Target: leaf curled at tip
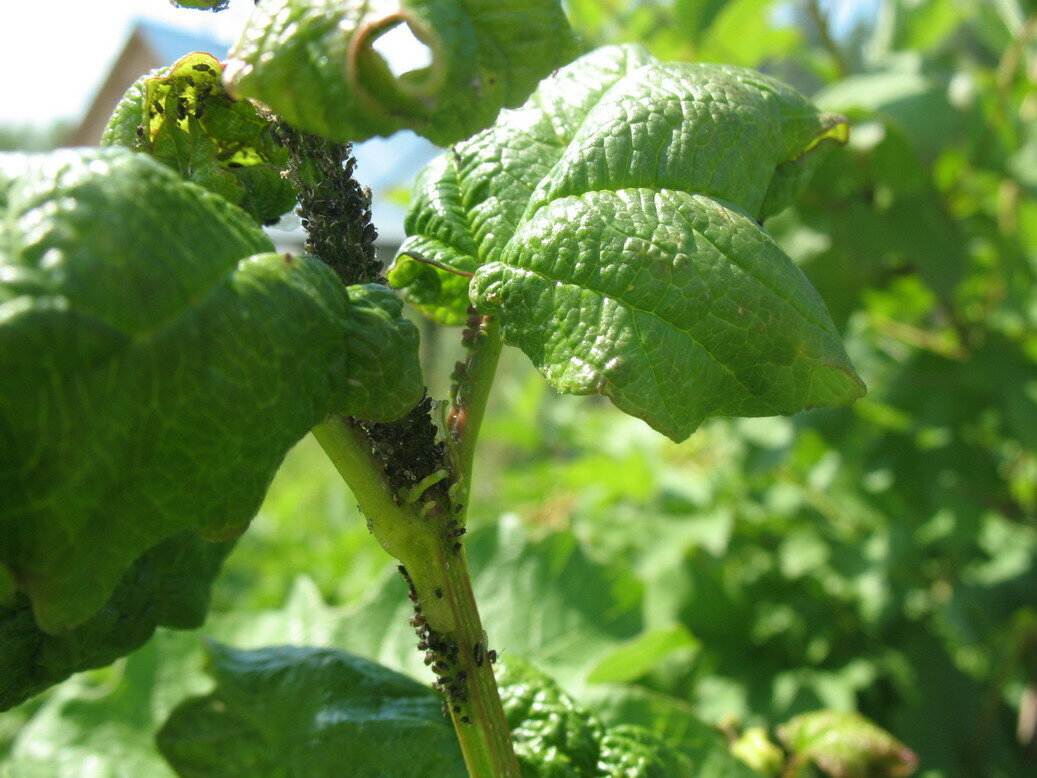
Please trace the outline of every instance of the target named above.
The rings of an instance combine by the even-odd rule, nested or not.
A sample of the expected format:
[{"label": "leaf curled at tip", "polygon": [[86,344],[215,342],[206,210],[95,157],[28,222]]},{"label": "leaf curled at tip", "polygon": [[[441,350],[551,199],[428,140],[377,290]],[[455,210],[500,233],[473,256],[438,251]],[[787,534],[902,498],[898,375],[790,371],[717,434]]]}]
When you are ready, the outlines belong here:
[{"label": "leaf curled at tip", "polygon": [[297,197],[293,185],[281,174],[287,164],[287,151],[276,142],[271,133],[271,122],[247,101],[233,101],[223,89],[223,65],[211,54],[196,52],[185,56],[172,65],[144,75],[130,87],[116,108],[102,137],[101,146],[119,146],[144,152],[177,171],[186,178],[240,206],[262,224],[274,222],[295,205]]},{"label": "leaf curled at tip", "polygon": [[268,0],[259,6],[231,54],[225,78],[233,95],[257,99],[293,125],[340,142],[355,141],[408,128],[444,146],[490,125],[502,107],[521,104],[542,77],[574,57],[579,48],[558,0],[414,0],[362,2],[358,0]]}]

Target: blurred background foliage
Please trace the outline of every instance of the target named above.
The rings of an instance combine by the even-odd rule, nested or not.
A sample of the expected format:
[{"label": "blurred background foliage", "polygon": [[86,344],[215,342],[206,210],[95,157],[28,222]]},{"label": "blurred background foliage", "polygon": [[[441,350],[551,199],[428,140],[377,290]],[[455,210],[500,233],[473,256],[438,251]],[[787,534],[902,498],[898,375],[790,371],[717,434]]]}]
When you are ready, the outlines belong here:
[{"label": "blurred background foliage", "polygon": [[[859,3],[755,0],[568,0],[571,19],[590,45],[637,40],[662,58],[732,62],[777,74],[854,123],[849,147],[830,155],[799,204],[765,224],[821,291],[871,392],[851,409],[807,412],[788,419],[716,420],[677,446],[600,401],[554,395],[516,352],[504,359],[479,453],[469,552],[492,645],[539,664],[604,716],[651,723],[663,731],[680,719],[667,712],[688,709],[732,734],[751,726],[773,727],[795,714],[819,708],[861,711],[917,751],[923,777],[1037,775],[1037,167],[1037,4],[1031,0],[883,0]],[[371,541],[349,494],[309,439],[290,455],[251,531],[240,541],[217,587],[210,633],[240,645],[324,640],[427,679],[406,624],[406,591],[389,558]],[[55,774],[31,771],[32,755],[45,742],[83,743],[71,721],[100,721],[136,703],[150,711],[130,732],[136,738],[177,699],[168,678],[184,693],[202,687],[197,639],[168,633],[115,669],[85,674],[0,720],[0,740],[11,776]],[[447,330],[425,344],[433,394],[444,395],[456,334]],[[121,677],[152,678],[148,701],[128,700]]]}]

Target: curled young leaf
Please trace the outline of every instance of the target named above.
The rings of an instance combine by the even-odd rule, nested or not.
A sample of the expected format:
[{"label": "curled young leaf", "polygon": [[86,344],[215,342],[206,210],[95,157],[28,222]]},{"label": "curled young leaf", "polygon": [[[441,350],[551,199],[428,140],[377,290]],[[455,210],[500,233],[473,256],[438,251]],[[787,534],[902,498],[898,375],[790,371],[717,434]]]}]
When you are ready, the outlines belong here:
[{"label": "curled young leaf", "polygon": [[233,95],[257,99],[296,127],[345,143],[408,128],[445,146],[490,125],[502,107],[521,104],[543,76],[576,56],[578,47],[558,0],[268,0],[260,5],[232,53],[225,78]]},{"label": "curled young leaf", "polygon": [[479,311],[500,317],[504,341],[520,347],[556,389],[575,394],[599,393],[677,441],[686,437],[705,419],[719,415],[759,416],[850,403],[864,392],[818,293],[757,222],[785,206],[802,189],[820,150],[847,138],[843,117],[823,114],[791,88],[752,71],[726,66],[658,62],[637,47],[610,47],[593,52],[545,80],[523,108],[503,114],[497,125],[446,153],[427,168],[406,225],[410,235],[389,278],[429,314],[444,322],[456,324],[468,302],[463,285],[434,264],[417,265],[405,255],[417,253],[442,266],[476,272],[467,295]]},{"label": "curled young leaf", "polygon": [[223,66],[213,55],[197,52],[185,56],[169,67],[144,75],[130,87],[118,105],[102,137],[101,146],[120,146],[145,152],[179,172],[186,178],[242,207],[261,223],[272,222],[292,208],[296,201],[296,193],[288,180],[281,175],[287,164],[287,151],[274,140],[270,131],[271,124],[249,101],[232,101],[224,90],[222,82]]},{"label": "curled young leaf", "polygon": [[385,420],[404,414],[422,395],[416,329],[401,317],[401,303],[388,289],[363,286],[343,287],[330,269],[313,258],[263,253],[272,246],[247,214],[143,155],[110,149],[59,152],[21,159],[22,173],[9,187],[0,243],[0,560],[30,599],[39,628],[51,635],[81,624],[103,606],[128,567],[150,547],[187,529],[213,540],[233,538],[245,530],[286,450],[331,411]]}]

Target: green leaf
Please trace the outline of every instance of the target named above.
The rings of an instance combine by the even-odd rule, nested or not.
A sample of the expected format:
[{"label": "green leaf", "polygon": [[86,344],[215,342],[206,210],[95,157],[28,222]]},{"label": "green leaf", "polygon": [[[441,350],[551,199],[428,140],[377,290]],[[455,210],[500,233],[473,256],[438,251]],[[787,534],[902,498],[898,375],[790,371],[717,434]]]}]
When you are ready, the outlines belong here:
[{"label": "green leaf", "polygon": [[509,656],[498,671],[498,683],[514,746],[524,776],[535,778],[542,776],[608,777],[669,778],[676,776],[695,776],[699,778],[753,778],[754,773],[728,753],[722,738],[689,714],[688,738],[679,743],[668,742],[665,737],[636,724],[624,723],[607,726],[563,691],[552,679],[517,657]]},{"label": "green leaf", "polygon": [[185,532],[161,543],[138,558],[122,577],[111,596],[101,609],[85,622],[72,630],[55,635],[45,633],[37,627],[27,596],[21,595],[10,607],[0,606],[0,710],[5,710],[82,670],[104,666],[143,645],[159,625],[188,629],[195,628],[203,624],[209,603],[209,588],[233,542],[210,543],[191,533]]},{"label": "green leaf", "polygon": [[235,537],[246,528],[286,450],[331,411],[387,420],[406,412],[422,393],[415,328],[400,317],[402,303],[385,287],[343,287],[330,269],[312,258],[260,253],[271,245],[247,214],[143,155],[113,150],[56,152],[26,161],[24,174],[10,188],[0,241],[0,520],[0,559],[30,598],[38,625],[51,635],[83,623],[105,603],[128,567],[148,548],[188,528],[211,540]]},{"label": "green leaf", "polygon": [[[497,125],[449,152],[427,169],[407,224],[411,236],[402,249],[460,269],[478,268],[469,293],[478,311],[500,317],[504,341],[520,347],[557,390],[577,394],[599,393],[677,441],[686,437],[705,419],[719,415],[753,416],[792,413],[806,407],[848,404],[864,392],[822,302],[803,275],[756,222],[786,206],[805,184],[821,149],[846,139],[845,119],[819,113],[805,98],[773,79],[735,67],[653,62],[638,48],[614,47],[592,53],[545,81],[523,109],[503,115]],[[444,273],[432,267],[418,272],[404,264],[390,273],[390,281],[417,288],[416,301],[444,321],[456,321],[463,305],[458,282],[435,284],[429,273]]]},{"label": "green leaf", "polygon": [[516,755],[524,776],[588,776],[595,775],[604,728],[600,721],[586,712],[548,676],[515,656],[509,656],[496,673],[502,702]]},{"label": "green leaf", "polygon": [[155,637],[123,663],[101,673],[80,675],[66,682],[45,698],[41,707],[21,729],[3,766],[11,778],[82,778],[87,764],[91,778],[127,778],[134,775],[152,778],[174,778],[174,774],[154,746],[154,733],[175,703],[186,695],[204,692],[206,682],[195,673],[181,673],[186,659],[198,661],[197,638],[194,633],[160,631]]},{"label": "green leaf", "polygon": [[210,54],[191,53],[170,66],[145,75],[130,87],[118,105],[102,137],[101,146],[120,146],[146,152],[191,180],[242,207],[261,223],[270,223],[295,206],[296,194],[290,182],[281,175],[287,164],[287,151],[275,142],[270,132],[271,123],[248,101],[232,101],[222,88],[222,64]]},{"label": "green leaf", "polygon": [[212,644],[210,671],[217,682],[215,690],[207,696],[190,699],[178,706],[156,737],[160,750],[182,778],[226,776],[340,776],[345,768],[351,776],[389,777],[404,776],[467,776],[453,729],[441,709],[441,700],[430,688],[358,657],[325,648],[274,647],[248,651]]},{"label": "green leaf", "polygon": [[777,778],[781,773],[785,758],[783,750],[771,741],[765,729],[761,727],[752,727],[743,732],[731,746],[731,753],[761,774]]},{"label": "green leaf", "polygon": [[815,764],[826,773],[836,778],[864,778],[871,775],[904,776],[912,774],[917,766],[917,756],[895,738],[856,712],[818,711],[797,716],[778,729],[779,738],[794,755],[795,761],[801,764]]},{"label": "green leaf", "polygon": [[[443,146],[456,142],[492,124],[501,107],[519,105],[543,77],[578,54],[577,43],[557,0],[405,0],[401,3],[318,0],[269,0],[258,7],[233,51],[226,76],[233,94],[258,99],[296,127],[342,142],[360,140],[409,128]],[[379,49],[395,48],[389,63]]]},{"label": "green leaf", "polygon": [[774,19],[775,0],[729,0],[712,21],[703,38],[702,44],[697,53],[701,61],[718,61],[745,66],[755,67],[768,59],[780,60],[789,56],[797,45],[802,45],[802,33],[793,26],[778,26]]},{"label": "green leaf", "polygon": [[581,118],[622,76],[656,60],[640,46],[601,48],[542,82],[528,103],[518,110],[505,112],[496,125],[431,162],[419,176],[405,226],[408,235],[388,276],[391,284],[426,315],[443,324],[462,324],[467,316],[469,280],[407,258],[406,252],[417,253],[457,270],[471,273],[486,262],[497,260],[520,223],[535,185],[547,176],[577,129]]},{"label": "green leaf", "polygon": [[[42,698],[40,707],[18,734],[4,766],[13,777],[38,776],[49,778],[82,778],[83,763],[88,763],[95,778],[164,778],[175,774],[155,748],[154,736],[174,707],[188,697],[210,693],[213,680],[202,671],[206,653],[203,638],[196,632],[179,632],[159,628],[148,643],[121,662],[100,671],[78,674]],[[238,608],[228,613],[214,613],[204,626],[205,635],[246,648],[259,647],[273,643],[320,644],[328,642],[333,610],[324,604],[312,580],[299,577],[283,609],[272,611],[251,611]],[[13,711],[0,718],[5,723],[16,715]]]},{"label": "green leaf", "polygon": [[633,681],[647,674],[658,664],[676,653],[690,653],[698,649],[699,643],[683,625],[676,625],[669,627],[650,630],[619,647],[599,661],[587,676],[587,681],[591,683],[613,683]]}]

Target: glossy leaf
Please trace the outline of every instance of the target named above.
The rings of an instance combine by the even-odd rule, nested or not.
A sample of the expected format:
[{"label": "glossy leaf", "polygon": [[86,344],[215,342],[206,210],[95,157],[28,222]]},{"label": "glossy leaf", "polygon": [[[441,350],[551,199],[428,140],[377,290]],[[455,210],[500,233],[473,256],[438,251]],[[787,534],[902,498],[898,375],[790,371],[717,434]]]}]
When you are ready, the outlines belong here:
[{"label": "glossy leaf", "polygon": [[217,682],[213,694],[188,700],[177,707],[156,738],[161,752],[183,778],[248,775],[257,778],[291,775],[312,777],[339,776],[346,767],[350,775],[376,777],[467,776],[457,739],[441,708],[441,700],[430,688],[358,657],[329,649],[289,647],[275,647],[246,651],[212,644],[210,671]]},{"label": "glossy leaf", "polygon": [[121,146],[145,152],[197,183],[242,207],[261,223],[274,221],[294,206],[297,197],[290,182],[281,174],[287,165],[287,151],[275,142],[270,132],[271,122],[260,115],[249,101],[232,101],[222,87],[222,64],[210,54],[192,53],[170,66],[145,75],[130,87],[118,105],[102,138],[101,146]]},{"label": "glossy leaf", "polygon": [[544,75],[571,60],[579,51],[558,0],[404,0],[400,3],[321,0],[269,0],[260,5],[233,51],[226,76],[232,94],[257,99],[295,126],[346,143],[409,128],[442,145],[456,142],[490,125],[502,107],[521,104]]},{"label": "glossy leaf", "polygon": [[[594,52],[545,81],[523,109],[503,115],[497,125],[446,154],[427,169],[406,226],[411,236],[400,250],[476,274],[469,292],[476,309],[500,317],[505,341],[521,348],[555,388],[571,394],[605,393],[621,408],[678,441],[686,437],[705,419],[719,415],[753,416],[792,413],[805,407],[844,405],[864,393],[821,300],[800,272],[755,221],[784,208],[804,186],[822,148],[846,139],[844,119],[821,113],[790,88],[751,71],[723,66],[658,63],[637,48],[617,47]],[[416,268],[407,257],[389,277],[439,320],[456,324],[465,304],[460,283],[434,267]]]},{"label": "glossy leaf", "polygon": [[508,725],[512,733],[512,742],[524,776],[551,775],[589,776],[595,774],[604,728],[600,721],[585,711],[549,677],[521,659],[511,655],[495,672]]},{"label": "glossy leaf", "polygon": [[267,239],[245,213],[145,156],[121,150],[55,152],[24,162],[24,173],[8,190],[6,218],[0,237],[3,267],[0,290],[0,559],[31,599],[37,623],[52,634],[82,624],[106,602],[127,568],[149,547],[188,528],[210,539],[230,539],[245,529],[286,450],[330,411],[388,420],[407,411],[421,394],[416,330],[400,317],[400,301],[385,287],[342,287],[334,273],[315,259],[257,253],[271,248]]},{"label": "glossy leaf", "polygon": [[722,738],[689,715],[699,733],[679,743],[668,742],[663,736],[636,724],[622,723],[609,726],[563,691],[553,680],[527,663],[512,656],[498,670],[498,682],[516,753],[524,776],[577,776],[581,778],[635,776],[642,778],[671,778],[675,776],[695,776],[699,778],[753,778],[756,774],[728,753]]}]

